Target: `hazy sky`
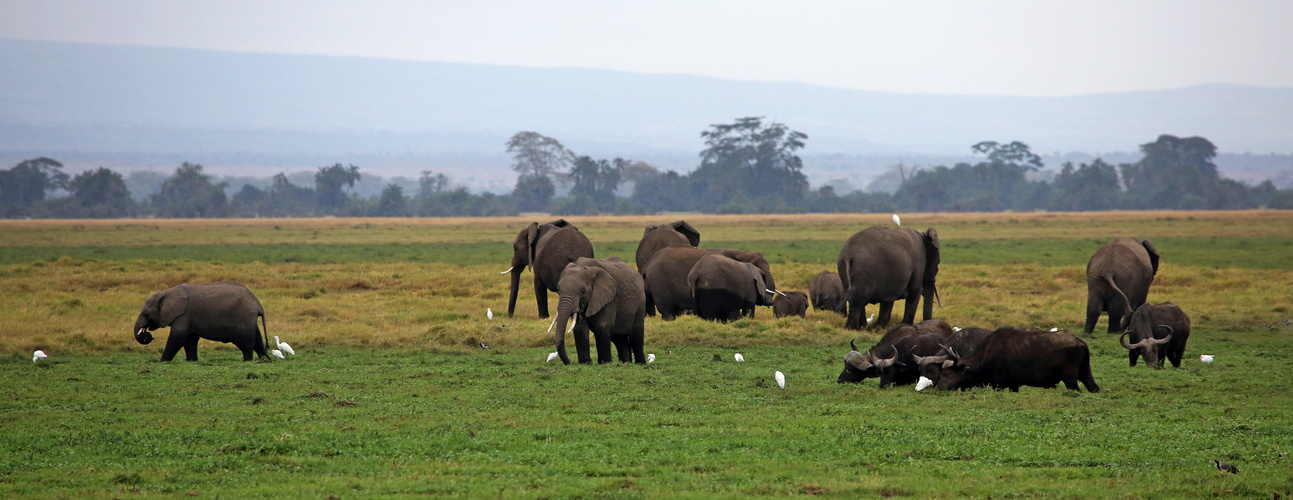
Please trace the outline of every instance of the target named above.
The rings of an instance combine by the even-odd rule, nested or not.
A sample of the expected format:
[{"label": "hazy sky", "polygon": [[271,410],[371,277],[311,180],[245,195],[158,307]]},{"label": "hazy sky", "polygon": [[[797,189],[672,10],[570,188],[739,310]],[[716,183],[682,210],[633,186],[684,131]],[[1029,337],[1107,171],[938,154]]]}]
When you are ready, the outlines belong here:
[{"label": "hazy sky", "polygon": [[256,52],[335,55],[525,66],[598,68],[650,73],[684,73],[742,80],[793,81],[854,89],[965,94],[1052,95],[1172,88],[1207,83],[1230,83],[1293,88],[1293,1],[1187,1],[1183,0],[1047,1],[700,1],[574,1],[216,0],[0,0],[0,38],[180,47]]}]

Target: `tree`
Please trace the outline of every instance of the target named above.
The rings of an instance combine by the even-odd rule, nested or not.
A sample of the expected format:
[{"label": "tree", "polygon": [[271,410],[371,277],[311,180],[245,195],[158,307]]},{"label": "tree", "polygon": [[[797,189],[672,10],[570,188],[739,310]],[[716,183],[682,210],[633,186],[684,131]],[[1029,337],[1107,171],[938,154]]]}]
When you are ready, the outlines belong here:
[{"label": "tree", "polygon": [[231,200],[231,211],[234,216],[251,217],[259,217],[265,214],[269,211],[271,203],[269,194],[265,191],[249,184],[244,184],[240,191],[233,196]]},{"label": "tree", "polygon": [[318,203],[326,212],[335,213],[340,212],[346,205],[349,199],[343,188],[353,188],[354,184],[362,178],[358,167],[352,164],[347,166],[337,163],[327,167],[320,167],[315,176],[315,191],[318,198]]},{"label": "tree", "polygon": [[290,181],[284,173],[279,173],[272,178],[272,184],[268,192],[269,196],[270,216],[311,216],[315,214],[316,195],[314,190],[294,185]]},{"label": "tree", "polygon": [[1059,175],[1054,179],[1054,191],[1049,202],[1049,209],[1060,211],[1087,211],[1112,210],[1120,206],[1121,189],[1116,168],[1098,158],[1090,164],[1083,164],[1076,168],[1069,162],[1064,164]]},{"label": "tree", "polygon": [[419,188],[417,196],[422,198],[442,193],[448,189],[450,184],[450,179],[442,173],[433,174],[431,170],[423,170],[419,179]]},{"label": "tree", "polygon": [[1035,171],[1043,167],[1041,157],[1031,152],[1030,147],[1024,143],[1018,141],[1014,141],[1008,144],[1000,144],[994,141],[983,141],[972,146],[973,152],[986,155],[989,162],[1012,165],[1027,171]]},{"label": "tree", "polygon": [[552,198],[555,193],[555,187],[551,179],[545,176],[535,177],[522,175],[518,180],[513,195],[518,210],[529,212],[548,212]]},{"label": "tree", "polygon": [[385,187],[380,196],[377,206],[377,215],[383,217],[402,217],[407,216],[407,201],[400,186],[396,184],[392,183]]},{"label": "tree", "polygon": [[64,166],[58,161],[45,157],[41,157],[34,159],[24,160],[7,171],[0,171],[0,209],[3,209],[5,216],[12,216],[22,213],[38,202],[45,200],[47,191],[68,188],[68,175],[60,170]]},{"label": "tree", "polygon": [[515,134],[506,142],[506,152],[512,154],[515,162],[511,167],[522,177],[550,177],[555,173],[567,170],[567,166],[574,162],[575,155],[555,139],[530,131],[523,131]]},{"label": "tree", "polygon": [[1122,175],[1130,199],[1135,203],[1137,208],[1189,208],[1212,197],[1220,179],[1216,166],[1212,161],[1216,154],[1216,146],[1203,137],[1178,138],[1167,134],[1158,136],[1156,141],[1139,146],[1145,156],[1137,163],[1121,165]]},{"label": "tree", "polygon": [[152,197],[152,204],[159,216],[181,218],[210,217],[221,217],[226,215],[228,209],[227,198],[223,190],[227,183],[212,184],[209,176],[204,174],[202,165],[184,162],[176,171],[172,177],[164,181],[159,192]]},{"label": "tree", "polygon": [[75,176],[67,185],[72,194],[70,198],[72,205],[71,210],[77,217],[98,218],[114,218],[128,215],[132,208],[133,201],[121,175],[109,169],[100,167],[96,169],[83,172]]},{"label": "tree", "polygon": [[743,199],[753,199],[760,206],[800,206],[808,187],[807,179],[802,172],[803,162],[796,152],[804,147],[807,135],[775,122],[764,125],[762,117],[738,118],[733,124],[715,124],[701,134],[707,147],[700,153],[702,164],[689,177],[706,210],[713,211],[741,193]]}]

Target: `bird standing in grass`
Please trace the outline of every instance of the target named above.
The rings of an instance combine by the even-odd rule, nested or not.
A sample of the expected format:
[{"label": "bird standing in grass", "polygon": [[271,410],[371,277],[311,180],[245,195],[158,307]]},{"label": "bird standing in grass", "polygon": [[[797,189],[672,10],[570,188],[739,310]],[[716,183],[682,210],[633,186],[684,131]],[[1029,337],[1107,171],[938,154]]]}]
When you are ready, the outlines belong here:
[{"label": "bird standing in grass", "polygon": [[549,363],[555,359],[559,357],[557,352],[553,352],[548,355],[548,356],[545,362],[545,363]]},{"label": "bird standing in grass", "polygon": [[46,353],[42,350],[36,350],[33,355],[33,363],[37,362],[48,357]]},{"label": "bird standing in grass", "polygon": [[277,349],[270,351],[271,355],[276,358],[281,359],[285,359],[285,357],[282,351]]},{"label": "bird standing in grass", "polygon": [[278,336],[275,336],[275,344],[277,345],[278,349],[291,355],[295,355],[295,351],[290,345],[285,342],[281,342]]},{"label": "bird standing in grass", "polygon": [[1218,461],[1214,460],[1214,465],[1221,471],[1227,472],[1233,474],[1239,474],[1237,467],[1225,461]]},{"label": "bird standing in grass", "polygon": [[654,362],[656,357],[654,353],[647,355],[647,363],[650,364]]},{"label": "bird standing in grass", "polygon": [[1208,355],[1204,354],[1206,355],[1200,355],[1200,361],[1204,363],[1205,364],[1211,364],[1213,361],[1213,357],[1212,355]]},{"label": "bird standing in grass", "polygon": [[739,353],[734,353],[734,358],[736,362],[743,362],[745,361],[743,356]]},{"label": "bird standing in grass", "polygon": [[783,389],[785,388],[785,377],[783,373],[779,371],[775,371],[774,377],[779,387]]},{"label": "bird standing in grass", "polygon": [[493,319],[493,315],[492,310],[491,308],[487,308],[487,319],[491,320]]}]

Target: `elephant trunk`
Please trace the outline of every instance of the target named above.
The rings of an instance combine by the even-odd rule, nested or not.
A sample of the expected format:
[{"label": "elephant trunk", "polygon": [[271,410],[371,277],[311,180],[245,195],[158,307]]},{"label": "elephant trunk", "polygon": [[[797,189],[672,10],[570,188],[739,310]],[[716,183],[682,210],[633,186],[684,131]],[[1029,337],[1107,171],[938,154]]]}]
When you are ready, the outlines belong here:
[{"label": "elephant trunk", "polygon": [[514,314],[517,299],[519,290],[521,275],[526,265],[515,265],[515,263],[511,269],[510,286],[510,290],[508,306],[508,317],[512,318]]},{"label": "elephant trunk", "polygon": [[145,318],[141,317],[135,324],[133,334],[136,341],[141,344],[149,344],[154,340],[152,334],[147,329],[147,324]]},{"label": "elephant trunk", "polygon": [[923,320],[928,320],[933,318],[933,309],[935,297],[937,293],[937,290],[935,285],[931,283],[922,289],[923,309]]},{"label": "elephant trunk", "polygon": [[566,294],[562,293],[560,297],[557,310],[557,314],[554,324],[556,328],[554,335],[554,339],[557,352],[562,362],[567,365],[571,364],[565,345],[565,340],[567,327],[567,323],[571,318],[575,311],[577,300],[573,294]]}]

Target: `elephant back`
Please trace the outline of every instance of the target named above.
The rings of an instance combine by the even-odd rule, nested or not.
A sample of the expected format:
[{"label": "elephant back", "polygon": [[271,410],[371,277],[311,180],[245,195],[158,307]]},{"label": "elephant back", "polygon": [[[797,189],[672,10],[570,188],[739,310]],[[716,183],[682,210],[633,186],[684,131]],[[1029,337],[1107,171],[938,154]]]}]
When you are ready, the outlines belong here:
[{"label": "elephant back", "polygon": [[872,226],[859,231],[847,239],[838,257],[838,276],[844,289],[848,290],[860,287],[890,289],[900,288],[910,281],[913,274],[924,276],[927,256],[927,249],[924,236],[914,229],[877,226]]}]

